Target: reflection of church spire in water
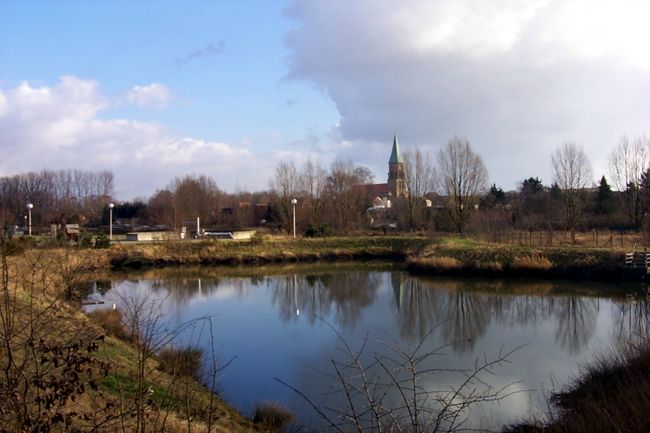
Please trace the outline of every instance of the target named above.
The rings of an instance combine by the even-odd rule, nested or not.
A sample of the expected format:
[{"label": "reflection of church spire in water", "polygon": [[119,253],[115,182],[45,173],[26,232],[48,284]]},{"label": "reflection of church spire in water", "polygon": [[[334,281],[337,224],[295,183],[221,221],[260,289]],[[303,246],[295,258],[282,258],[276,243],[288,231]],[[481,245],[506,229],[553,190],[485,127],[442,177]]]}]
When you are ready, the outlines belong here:
[{"label": "reflection of church spire in water", "polygon": [[402,309],[404,293],[403,285],[402,280],[402,272],[391,272],[391,284],[394,292],[396,304],[398,308],[398,311]]}]

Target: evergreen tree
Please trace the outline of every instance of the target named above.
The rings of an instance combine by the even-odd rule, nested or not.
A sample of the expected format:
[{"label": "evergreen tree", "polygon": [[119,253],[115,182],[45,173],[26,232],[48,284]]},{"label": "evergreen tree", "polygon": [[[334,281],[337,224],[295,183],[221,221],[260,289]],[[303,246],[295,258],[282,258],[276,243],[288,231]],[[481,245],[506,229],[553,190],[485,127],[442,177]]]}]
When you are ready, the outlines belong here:
[{"label": "evergreen tree", "polygon": [[496,187],[496,184],[492,184],[492,185],[486,195],[481,198],[480,203],[480,208],[493,208],[502,207],[505,203],[506,199],[505,192],[500,188]]},{"label": "evergreen tree", "polygon": [[595,208],[595,213],[601,215],[607,215],[612,214],[615,208],[614,196],[610,186],[607,181],[603,174],[599,183],[596,199]]},{"label": "evergreen tree", "polygon": [[647,225],[648,221],[648,216],[647,214],[650,209],[650,168],[642,173],[639,186],[640,192],[640,206],[641,220],[644,225]]}]

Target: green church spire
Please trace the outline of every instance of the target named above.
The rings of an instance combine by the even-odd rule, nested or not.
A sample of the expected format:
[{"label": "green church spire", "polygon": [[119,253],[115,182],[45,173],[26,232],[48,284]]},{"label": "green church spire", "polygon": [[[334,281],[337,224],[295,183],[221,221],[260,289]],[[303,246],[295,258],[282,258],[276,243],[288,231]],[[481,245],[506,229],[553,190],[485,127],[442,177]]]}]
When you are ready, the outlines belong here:
[{"label": "green church spire", "polygon": [[400,152],[398,140],[396,135],[395,133],[392,150],[390,157],[389,162],[389,164],[405,163],[404,162],[403,158]]}]

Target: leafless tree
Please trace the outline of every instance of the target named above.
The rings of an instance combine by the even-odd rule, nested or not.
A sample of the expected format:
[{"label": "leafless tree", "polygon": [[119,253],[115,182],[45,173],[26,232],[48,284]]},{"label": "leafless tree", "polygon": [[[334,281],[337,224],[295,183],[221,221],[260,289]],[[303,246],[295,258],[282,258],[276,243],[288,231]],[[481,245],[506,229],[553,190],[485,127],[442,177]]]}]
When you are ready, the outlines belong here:
[{"label": "leafless tree", "polygon": [[458,233],[462,233],[468,220],[478,201],[479,194],[486,188],[488,177],[487,171],[481,157],[473,152],[467,139],[454,136],[438,154],[438,173],[440,185],[444,193],[448,197],[452,219]]},{"label": "leafless tree", "polygon": [[221,201],[222,193],[219,189],[215,180],[208,176],[202,175],[200,176],[186,176],[182,178],[177,178],[171,182],[168,189],[173,192],[174,200],[174,206],[177,222],[183,224],[194,222],[198,216],[205,223],[211,222],[219,210]]},{"label": "leafless tree", "polygon": [[0,178],[0,204],[6,215],[8,222],[15,222],[20,221],[25,213],[25,205],[29,202],[34,203],[36,210],[33,214],[34,224],[38,225],[42,223],[53,222],[63,223],[79,217],[88,223],[99,223],[101,216],[101,209],[110,201],[113,194],[113,174],[109,171],[102,171],[96,172],[77,170],[44,170],[40,172],[31,172]]},{"label": "leafless tree", "polygon": [[426,222],[426,209],[425,195],[435,190],[436,182],[436,175],[435,168],[430,154],[423,152],[418,148],[414,151],[404,153],[405,169],[407,189],[409,193],[406,199],[409,217],[409,225],[412,229],[419,230],[425,228]]},{"label": "leafless tree", "polygon": [[300,176],[301,190],[303,191],[307,213],[306,218],[309,224],[322,225],[322,213],[324,205],[323,200],[327,179],[327,170],[317,163],[315,164],[309,159],[303,166]]},{"label": "leafless tree", "polygon": [[276,193],[276,199],[274,205],[278,213],[280,219],[280,223],[288,232],[292,214],[292,207],[291,200],[297,197],[300,191],[300,181],[297,169],[293,162],[282,161],[276,166],[275,175],[271,180],[270,185],[271,189]]},{"label": "leafless tree", "polygon": [[564,142],[553,154],[551,158],[554,175],[554,180],[561,190],[564,200],[564,212],[565,226],[571,233],[573,239],[575,239],[575,230],[580,221],[584,203],[583,195],[585,186],[586,188],[593,180],[591,166],[583,149],[573,142]]},{"label": "leafless tree", "polygon": [[631,140],[625,135],[620,140],[618,144],[612,151],[609,162],[612,181],[616,189],[623,192],[624,199],[629,220],[639,230],[642,218],[640,184],[642,173],[650,167],[650,140],[644,136],[636,137]]},{"label": "leafless tree", "polygon": [[328,178],[325,193],[327,206],[326,211],[335,228],[344,233],[354,229],[362,228],[365,224],[365,212],[369,203],[369,198],[364,190],[357,186],[373,182],[373,175],[367,168],[355,165],[349,160],[336,159],[332,165]]}]

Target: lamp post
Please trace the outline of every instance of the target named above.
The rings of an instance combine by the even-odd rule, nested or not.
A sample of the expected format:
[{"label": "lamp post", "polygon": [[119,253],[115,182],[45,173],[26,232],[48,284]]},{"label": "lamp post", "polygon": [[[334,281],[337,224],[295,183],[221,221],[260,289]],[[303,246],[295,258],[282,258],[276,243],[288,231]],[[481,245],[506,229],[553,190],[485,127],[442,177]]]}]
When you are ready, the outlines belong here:
[{"label": "lamp post", "polygon": [[28,234],[31,238],[32,234],[32,219],[31,212],[34,206],[32,203],[28,203],[26,207],[27,207],[28,213]]},{"label": "lamp post", "polygon": [[108,206],[109,208],[109,240],[112,240],[113,224],[113,213],[114,203],[110,202]]},{"label": "lamp post", "polygon": [[291,200],[292,207],[293,225],[293,238],[296,238],[296,210],[297,198],[296,200],[295,198]]}]

